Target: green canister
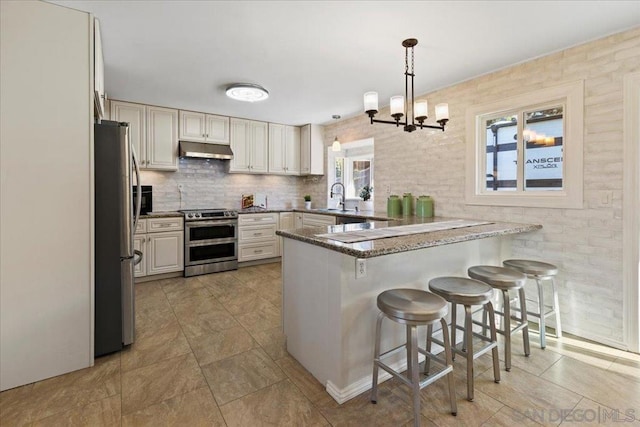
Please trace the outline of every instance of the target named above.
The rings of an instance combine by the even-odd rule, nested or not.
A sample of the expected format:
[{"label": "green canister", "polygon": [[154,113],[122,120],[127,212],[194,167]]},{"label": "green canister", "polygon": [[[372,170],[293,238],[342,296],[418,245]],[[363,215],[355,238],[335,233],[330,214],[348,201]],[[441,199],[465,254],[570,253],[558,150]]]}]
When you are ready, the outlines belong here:
[{"label": "green canister", "polygon": [[413,214],[413,196],[409,193],[405,193],[403,194],[402,207],[402,212],[404,216],[412,216]]},{"label": "green canister", "polygon": [[423,217],[433,217],[434,215],[433,199],[429,196],[424,195],[418,197],[416,201],[416,216]]},{"label": "green canister", "polygon": [[387,206],[387,214],[390,216],[398,216],[402,215],[402,202],[399,196],[397,195],[391,195],[388,197]]}]

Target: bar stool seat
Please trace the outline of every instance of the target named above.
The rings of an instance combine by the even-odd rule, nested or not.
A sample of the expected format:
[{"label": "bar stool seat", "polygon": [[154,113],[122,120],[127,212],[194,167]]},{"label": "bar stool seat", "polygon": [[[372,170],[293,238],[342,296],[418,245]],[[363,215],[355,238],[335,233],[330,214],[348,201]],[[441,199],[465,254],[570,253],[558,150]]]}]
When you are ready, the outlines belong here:
[{"label": "bar stool seat", "polygon": [[558,267],[549,263],[539,261],[519,259],[511,259],[503,261],[503,266],[510,268],[515,269],[527,275],[543,277],[541,276],[555,276],[558,272]]},{"label": "bar stool seat", "polygon": [[493,288],[485,283],[480,281],[461,277],[440,277],[430,280],[429,285],[430,291],[442,297],[448,301],[454,301],[458,304],[475,305],[481,304],[491,299],[493,295]]},{"label": "bar stool seat", "polygon": [[395,318],[399,320],[404,320],[427,323],[439,320],[447,314],[448,310],[446,303],[443,303],[442,298],[433,298],[433,295],[421,290],[415,289],[395,289],[383,292],[378,296],[377,301],[378,308],[388,316]]},{"label": "bar stool seat", "polygon": [[[526,281],[526,275],[518,271],[508,268],[497,266],[481,265],[468,268],[468,273],[469,277],[486,283],[499,291],[502,295],[502,302],[503,312],[495,311],[495,313],[503,317],[503,327],[496,331],[505,336],[505,370],[511,371],[511,335],[522,330],[525,357],[530,355],[530,350],[526,304],[526,300],[524,290],[524,285]],[[520,317],[511,314],[511,301],[509,295],[509,291],[517,291],[519,306]],[[486,324],[486,317],[487,311],[485,310],[483,316],[483,323]],[[518,322],[516,326],[512,328],[511,323],[512,319]]]},{"label": "bar stool seat", "polygon": [[[555,314],[556,328],[556,338],[562,338],[562,331],[559,304],[559,299],[555,283],[554,278],[558,273],[558,267],[550,263],[539,261],[523,259],[510,259],[503,261],[503,266],[516,270],[525,274],[528,278],[536,281],[538,292],[538,301],[528,300],[537,303],[538,308],[537,312],[527,312],[528,316],[532,316],[539,319],[539,323],[540,345],[542,349],[546,348],[546,318]],[[551,305],[547,305],[545,301],[544,283],[546,280],[550,283],[552,294],[552,298]]]},{"label": "bar stool seat", "polygon": [[[495,316],[491,300],[494,292],[490,285],[477,280],[461,277],[438,277],[429,281],[429,290],[440,296],[451,303],[451,335],[453,358],[456,352],[466,357],[467,365],[467,399],[471,402],[474,398],[474,376],[473,361],[490,350],[492,350],[492,354],[494,374],[494,381],[498,384],[500,380],[499,361],[495,320]],[[473,322],[471,306],[482,305],[489,313],[490,337],[486,337],[486,333],[480,334],[473,332]],[[458,326],[456,321],[457,303],[465,306],[465,318],[464,327]],[[456,343],[456,329],[464,331],[462,350],[458,350]],[[485,342],[484,346],[474,349],[473,340],[474,336]],[[427,341],[427,351],[430,351],[429,341]],[[441,344],[438,340],[431,338],[436,343]]]},{"label": "bar stool seat", "polygon": [[[378,372],[380,367],[411,388],[412,392],[414,411],[414,426],[420,426],[420,389],[447,375],[450,397],[451,413],[456,416],[457,410],[453,372],[452,357],[447,325],[444,318],[448,312],[448,303],[442,298],[432,293],[416,289],[392,289],[383,292],[377,296],[377,306],[380,311],[377,318],[375,337],[371,400],[372,404],[377,402]],[[441,323],[443,330],[443,344],[445,356],[443,359],[418,346],[417,326],[426,325],[430,327],[437,322]],[[406,326],[406,343],[380,354],[382,320],[386,318]],[[402,375],[383,362],[383,358],[406,349],[407,359],[407,376]],[[423,354],[429,360],[434,360],[443,366],[439,371],[420,380],[419,363],[419,354]]]},{"label": "bar stool seat", "polygon": [[468,268],[468,273],[470,277],[479,280],[488,284],[495,288],[502,290],[506,290],[517,289],[525,285],[526,276],[522,273],[504,267],[483,265],[481,266],[476,266]]}]

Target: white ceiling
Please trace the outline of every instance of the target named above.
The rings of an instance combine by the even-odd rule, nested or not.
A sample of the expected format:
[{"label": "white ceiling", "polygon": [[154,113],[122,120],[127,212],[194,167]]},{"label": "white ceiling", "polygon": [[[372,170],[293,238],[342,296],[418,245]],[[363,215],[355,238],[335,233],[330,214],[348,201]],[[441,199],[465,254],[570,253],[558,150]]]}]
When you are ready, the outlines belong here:
[{"label": "white ceiling", "polygon": [[[333,113],[348,117],[363,113],[362,94],[372,89],[379,92],[381,105],[388,104],[389,96],[404,92],[404,50],[401,41],[411,37],[419,39],[415,52],[415,94],[422,94],[527,60],[640,25],[640,2],[636,1],[118,1],[75,0],[53,2],[93,13],[100,21],[104,52],[107,94],[111,98],[288,124],[329,123]],[[271,98],[261,103],[243,103],[225,98],[224,87],[235,82],[257,83],[268,89]],[[447,100],[432,99],[430,105]]]}]

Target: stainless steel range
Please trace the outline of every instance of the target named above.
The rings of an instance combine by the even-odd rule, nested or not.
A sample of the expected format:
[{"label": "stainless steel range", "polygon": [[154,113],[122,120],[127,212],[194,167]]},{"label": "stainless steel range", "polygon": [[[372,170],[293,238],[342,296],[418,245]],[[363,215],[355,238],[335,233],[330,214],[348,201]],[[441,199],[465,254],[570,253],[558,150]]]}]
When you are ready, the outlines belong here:
[{"label": "stainless steel range", "polygon": [[185,277],[238,269],[237,257],[238,253],[237,243],[238,239],[238,216],[237,211],[225,209],[198,209],[194,210],[182,210],[185,216]]}]

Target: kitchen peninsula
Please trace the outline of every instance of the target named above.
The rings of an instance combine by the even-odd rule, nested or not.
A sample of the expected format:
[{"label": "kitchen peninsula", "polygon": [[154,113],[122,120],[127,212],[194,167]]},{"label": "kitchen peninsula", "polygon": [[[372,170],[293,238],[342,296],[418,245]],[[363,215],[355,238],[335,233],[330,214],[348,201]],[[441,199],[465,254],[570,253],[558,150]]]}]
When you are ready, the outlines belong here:
[{"label": "kitchen peninsula", "polygon": [[[284,238],[282,263],[283,275],[283,326],[287,341],[287,350],[294,357],[325,386],[327,391],[338,403],[342,403],[370,388],[377,295],[385,290],[395,288],[410,288],[427,289],[430,278],[446,275],[466,275],[466,269],[472,265],[483,264],[501,265],[502,260],[510,256],[512,235],[526,233],[543,228],[539,225],[440,218],[410,218],[326,227],[277,231]],[[404,342],[405,332],[403,326],[386,324],[384,328],[395,328],[395,332],[383,331],[383,348],[392,348]],[[392,366],[401,372],[405,363],[400,353]]]}]

